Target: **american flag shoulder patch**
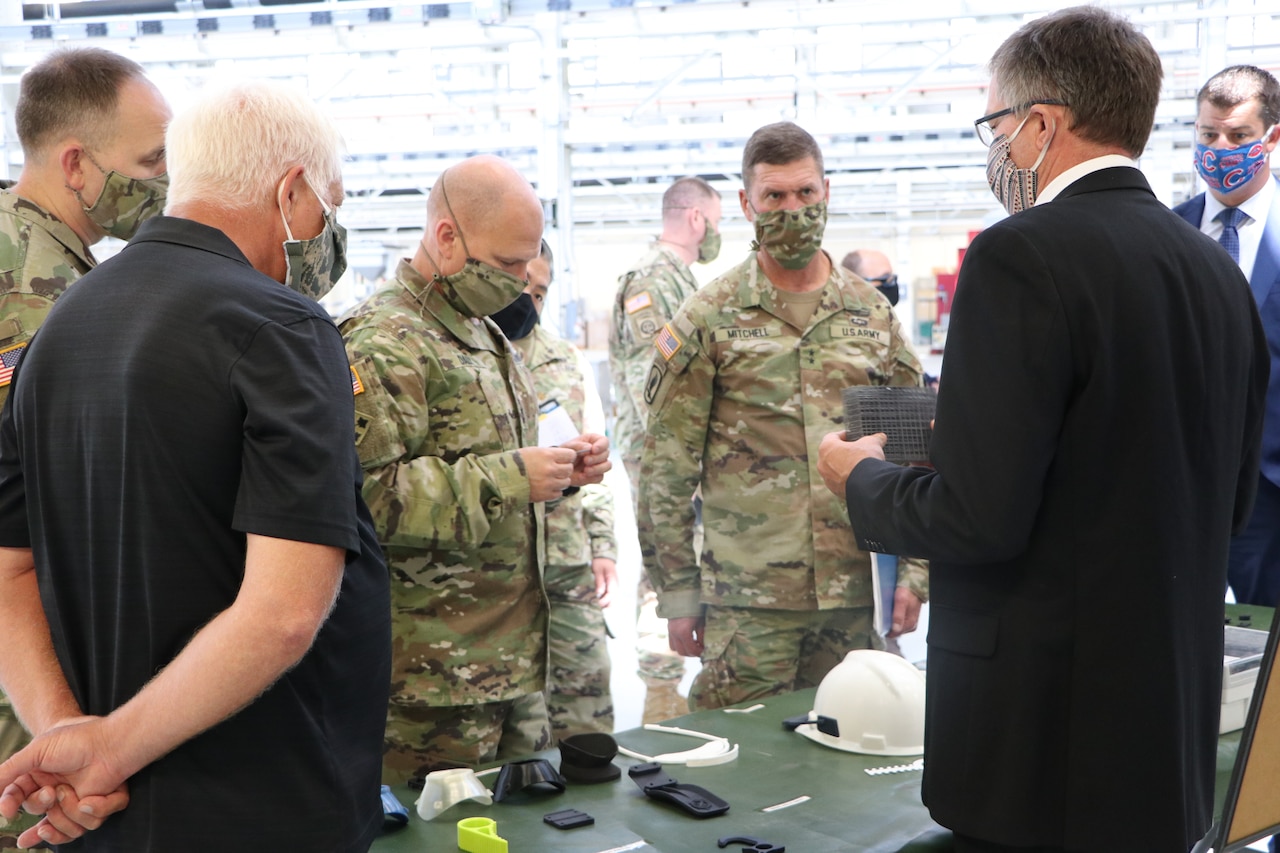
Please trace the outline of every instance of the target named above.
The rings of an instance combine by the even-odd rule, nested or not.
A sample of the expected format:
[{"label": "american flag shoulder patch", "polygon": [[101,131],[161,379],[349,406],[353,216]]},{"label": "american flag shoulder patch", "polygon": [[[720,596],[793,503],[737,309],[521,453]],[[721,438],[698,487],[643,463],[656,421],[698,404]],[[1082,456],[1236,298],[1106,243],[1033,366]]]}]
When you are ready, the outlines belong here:
[{"label": "american flag shoulder patch", "polygon": [[359,395],[365,391],[365,387],[359,375],[354,367],[350,367],[351,380],[353,395]]},{"label": "american flag shoulder patch", "polygon": [[13,373],[21,359],[29,342],[24,342],[0,351],[0,387],[9,385],[13,377]]},{"label": "american flag shoulder patch", "polygon": [[672,329],[670,324],[665,324],[661,332],[655,340],[655,346],[668,362],[683,345],[682,341],[677,336]]},{"label": "american flag shoulder patch", "polygon": [[626,301],[624,305],[626,313],[631,314],[648,307],[652,306],[653,302],[649,292],[645,291]]}]

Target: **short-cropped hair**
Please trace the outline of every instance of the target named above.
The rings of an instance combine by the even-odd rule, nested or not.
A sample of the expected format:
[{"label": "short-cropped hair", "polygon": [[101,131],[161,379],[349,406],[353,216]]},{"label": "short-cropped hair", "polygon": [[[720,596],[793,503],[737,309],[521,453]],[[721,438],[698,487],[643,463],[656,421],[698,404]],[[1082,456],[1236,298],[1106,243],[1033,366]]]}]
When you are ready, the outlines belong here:
[{"label": "short-cropped hair", "polygon": [[807,132],[793,122],[785,121],[764,126],[751,135],[744,149],[742,168],[744,186],[749,191],[755,165],[762,164],[783,166],[812,157],[820,175],[825,174],[822,153],[815,139]]},{"label": "short-cropped hair", "polygon": [[1206,101],[1220,110],[1230,110],[1249,100],[1256,99],[1259,103],[1260,115],[1267,128],[1280,122],[1280,84],[1272,74],[1260,68],[1249,65],[1239,65],[1226,68],[1211,77],[1198,92],[1196,101],[1198,110]]},{"label": "short-cropped hair", "polygon": [[697,207],[699,203],[719,198],[718,194],[711,184],[701,177],[692,176],[677,179],[663,194],[662,204],[663,212],[669,211]]},{"label": "short-cropped hair", "polygon": [[1098,7],[1082,6],[1062,10],[1025,24],[997,49],[990,64],[994,84],[1005,106],[1022,113],[1030,103],[1053,99],[1066,103],[1070,129],[1086,140],[1105,145],[1116,145],[1136,158],[1142,151],[1152,130],[1163,74],[1159,55],[1146,37],[1126,19]]},{"label": "short-cropped hair", "polygon": [[263,203],[274,203],[277,186],[289,169],[300,165],[316,190],[324,193],[341,175],[342,139],[330,119],[319,107],[294,88],[275,82],[251,81],[209,91],[171,121],[166,138],[167,165],[170,178],[167,207],[199,200],[228,209],[248,209]]},{"label": "short-cropped hair", "polygon": [[88,148],[102,147],[114,140],[119,90],[129,79],[144,78],[144,71],[139,64],[121,55],[96,47],[57,49],[27,70],[21,78],[15,116],[16,129],[26,159],[35,159],[50,146],[74,136]]}]

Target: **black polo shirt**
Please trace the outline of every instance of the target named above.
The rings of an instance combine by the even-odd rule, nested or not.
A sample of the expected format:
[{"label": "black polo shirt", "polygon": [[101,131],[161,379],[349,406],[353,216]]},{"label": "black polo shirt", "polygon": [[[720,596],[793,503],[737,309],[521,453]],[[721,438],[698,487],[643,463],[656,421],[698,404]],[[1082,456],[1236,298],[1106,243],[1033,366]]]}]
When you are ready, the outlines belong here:
[{"label": "black polo shirt", "polygon": [[57,653],[76,698],[88,714],[105,715],[129,699],[185,646],[195,632],[234,601],[243,577],[247,533],[341,547],[349,554],[336,607],[302,661],[250,706],[139,772],[130,781],[131,805],[70,849],[124,851],[347,851],[367,849],[383,819],[378,793],[390,656],[388,578],[360,490],[361,472],[353,442],[353,408],[349,369],[339,332],[317,304],[255,271],[235,245],[216,228],[161,216],[147,222],[126,249],[85,276],[60,299],[25,355],[0,424],[0,546],[31,547]]}]

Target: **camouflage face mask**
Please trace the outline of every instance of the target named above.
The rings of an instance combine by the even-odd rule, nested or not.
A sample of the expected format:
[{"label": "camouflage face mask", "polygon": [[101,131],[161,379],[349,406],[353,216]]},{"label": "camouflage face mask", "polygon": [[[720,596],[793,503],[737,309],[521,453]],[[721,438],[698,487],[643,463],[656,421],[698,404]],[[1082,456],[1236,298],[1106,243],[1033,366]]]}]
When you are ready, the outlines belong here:
[{"label": "camouflage face mask", "polygon": [[453,291],[452,295],[471,317],[483,317],[495,314],[515,301],[523,292],[527,282],[505,271],[469,257],[463,269],[451,276],[436,276]]},{"label": "camouflage face mask", "polygon": [[143,221],[163,211],[169,181],[167,173],[151,178],[142,179],[127,177],[114,170],[108,172],[85,150],[85,155],[105,176],[104,186],[96,202],[91,206],[87,205],[80,192],[73,190],[89,218],[108,234],[123,240],[129,240],[134,236]]},{"label": "camouflage face mask", "polygon": [[[287,238],[283,245],[286,261],[285,285],[303,295],[318,301],[331,290],[346,269],[346,229],[336,222],[334,212],[304,174],[303,179],[316,195],[322,206],[325,224],[321,232],[315,237],[305,240],[294,240],[287,221],[283,221]],[[281,194],[284,186],[282,182],[278,191],[278,200],[282,202]],[[281,208],[282,221],[284,216]]]},{"label": "camouflage face mask", "polygon": [[820,248],[827,218],[827,206],[825,200],[795,210],[755,211],[754,227],[756,238],[751,247],[753,251],[763,250],[784,268],[790,270],[804,269]]},{"label": "camouflage face mask", "polygon": [[698,261],[702,263],[709,263],[717,258],[721,247],[721,234],[706,220],[706,230],[698,248]]}]

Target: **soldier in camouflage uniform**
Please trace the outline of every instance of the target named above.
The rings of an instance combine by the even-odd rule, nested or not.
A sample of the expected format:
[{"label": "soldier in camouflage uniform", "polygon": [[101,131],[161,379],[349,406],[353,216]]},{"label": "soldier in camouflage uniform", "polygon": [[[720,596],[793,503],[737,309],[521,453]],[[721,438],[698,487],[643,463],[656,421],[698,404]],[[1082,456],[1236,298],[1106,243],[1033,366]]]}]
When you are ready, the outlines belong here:
[{"label": "soldier in camouflage uniform", "polygon": [[[628,476],[635,509],[647,413],[643,387],[653,358],[653,340],[683,302],[698,289],[688,265],[696,261],[706,263],[718,257],[720,245],[721,198],[712,186],[700,177],[679,178],[663,195],[663,232],[634,268],[620,277],[615,297],[609,343],[609,360],[615,400],[614,444],[619,448]],[[658,722],[685,713],[685,703],[675,691],[684,671],[683,660],[670,650],[665,623],[657,616],[657,600],[646,572],[642,569],[638,591],[637,648],[639,674],[647,689],[643,722]]]},{"label": "soldier in camouflage uniform", "polygon": [[688,265],[695,261],[707,263],[719,256],[721,205],[719,194],[704,179],[692,177],[677,180],[663,195],[663,233],[635,267],[620,277],[615,297],[609,343],[609,359],[616,400],[615,445],[623,458],[635,499],[638,480],[640,456],[643,448],[647,407],[644,401],[644,385],[652,359],[653,341],[665,323],[673,317],[680,304],[698,289]]},{"label": "soldier in camouflage uniform", "polygon": [[[595,731],[611,733],[615,725],[610,685],[611,664],[606,643],[607,629],[603,614],[617,583],[612,489],[596,483],[547,507],[544,582],[551,605],[548,635],[550,668],[546,693],[547,708],[555,737]],[[576,432],[604,432],[604,416],[589,363],[576,347],[538,325],[552,276],[552,254],[544,239],[540,256],[529,264],[529,285],[518,301],[492,317],[515,345],[532,375],[540,406],[540,424],[548,426],[560,409]],[[540,441],[554,440],[554,436],[542,435]]]},{"label": "soldier in camouflage uniform", "polygon": [[511,166],[494,156],[468,159],[443,173],[429,195],[426,233],[412,260],[402,260],[392,281],[342,320],[356,395],[356,443],[366,474],[364,490],[392,575],[393,662],[383,781],[392,785],[441,767],[478,764],[526,755],[549,745],[548,722],[539,694],[545,685],[547,601],[541,580],[543,505],[570,486],[599,482],[608,465],[604,436],[584,436],[570,446],[536,447],[536,400],[529,374],[495,324],[486,318],[511,302],[522,292],[527,263],[538,255],[542,229],[541,205],[531,187]]},{"label": "soldier in camouflage uniform", "polygon": [[[755,250],[743,263],[697,293],[659,333],[645,395],[651,409],[641,471],[638,521],[643,555],[676,651],[702,657],[703,665],[690,697],[695,708],[719,707],[817,684],[848,650],[883,645],[873,628],[871,557],[857,548],[843,505],[827,490],[815,467],[820,439],[843,424],[842,390],[856,384],[920,386],[923,371],[887,301],[866,283],[833,264],[821,247],[829,187],[823,177],[821,153],[811,135],[786,121],[757,130],[744,150],[742,208],[756,230]],[[927,568],[916,560],[901,561],[892,634],[913,630],[927,589]],[[701,486],[705,542],[697,555],[691,541],[694,513],[689,497]]]},{"label": "soldier in camouflage uniform", "polygon": [[[14,367],[59,294],[96,264],[89,247],[108,234],[129,239],[143,219],[163,211],[165,185],[164,135],[170,113],[166,102],[134,61],[96,47],[57,50],[28,70],[21,79],[15,122],[25,158],[22,174],[11,188],[0,189],[0,406],[7,398]],[[5,759],[30,740],[5,698],[0,694],[0,761]]]},{"label": "soldier in camouflage uniform", "polygon": [[96,263],[88,247],[108,235],[129,240],[144,219],[162,212],[166,186],[163,136],[171,113],[163,97],[133,61],[96,47],[58,50],[25,72],[14,117],[24,154],[24,169],[12,189],[0,191],[0,404],[7,397],[13,368],[59,294]]}]

